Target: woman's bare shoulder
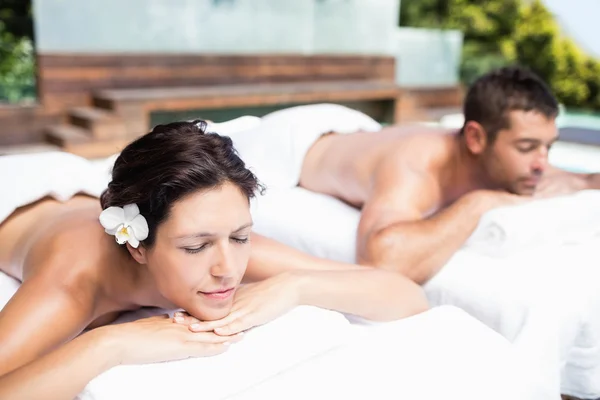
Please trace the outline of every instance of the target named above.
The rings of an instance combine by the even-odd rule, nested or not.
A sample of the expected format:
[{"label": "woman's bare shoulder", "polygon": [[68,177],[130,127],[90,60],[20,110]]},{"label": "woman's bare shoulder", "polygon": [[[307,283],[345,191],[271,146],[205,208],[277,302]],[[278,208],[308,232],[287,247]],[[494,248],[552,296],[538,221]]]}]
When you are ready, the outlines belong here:
[{"label": "woman's bare shoulder", "polygon": [[102,257],[106,256],[107,246],[106,235],[98,221],[98,212],[94,209],[82,209],[73,212],[64,214],[61,218],[57,218],[49,229],[41,235],[31,246],[23,262],[23,278],[35,273],[41,273],[61,276],[62,283],[77,281],[94,275],[102,261]]}]

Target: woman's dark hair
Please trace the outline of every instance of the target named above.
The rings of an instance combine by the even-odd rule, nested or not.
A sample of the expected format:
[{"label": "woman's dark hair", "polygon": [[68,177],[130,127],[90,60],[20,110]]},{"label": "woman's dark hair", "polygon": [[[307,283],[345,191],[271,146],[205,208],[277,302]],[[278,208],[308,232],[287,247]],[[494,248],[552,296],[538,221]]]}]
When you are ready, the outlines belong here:
[{"label": "woman's dark hair", "polygon": [[253,173],[248,170],[234,148],[231,138],[206,131],[207,123],[201,120],[190,122],[178,122],[157,126],[149,133],[139,138],[126,146],[116,160],[112,172],[112,180],[101,196],[100,201],[103,209],[113,206],[123,207],[128,204],[137,204],[141,213],[147,220],[150,234],[142,243],[147,247],[151,247],[155,240],[156,229],[169,215],[173,203],[196,191],[214,188],[228,182],[236,185],[249,200],[254,196],[256,191],[262,191],[262,187]]}]

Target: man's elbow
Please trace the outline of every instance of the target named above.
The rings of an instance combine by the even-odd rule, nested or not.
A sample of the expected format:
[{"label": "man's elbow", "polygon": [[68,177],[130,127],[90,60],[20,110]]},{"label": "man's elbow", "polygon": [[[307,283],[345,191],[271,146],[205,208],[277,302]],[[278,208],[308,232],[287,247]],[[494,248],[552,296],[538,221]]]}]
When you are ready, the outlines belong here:
[{"label": "man's elbow", "polygon": [[388,230],[384,229],[372,235],[367,241],[362,253],[358,255],[358,260],[359,264],[396,272],[400,273],[416,283],[423,284],[431,277],[422,261],[415,256],[405,244],[409,242],[405,239],[402,234],[396,233],[391,234]]}]

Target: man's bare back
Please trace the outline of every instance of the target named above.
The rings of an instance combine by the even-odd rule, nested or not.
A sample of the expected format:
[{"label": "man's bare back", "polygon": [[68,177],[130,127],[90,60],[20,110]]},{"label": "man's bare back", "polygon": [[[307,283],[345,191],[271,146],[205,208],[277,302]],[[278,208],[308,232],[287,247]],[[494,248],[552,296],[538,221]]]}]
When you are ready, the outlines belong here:
[{"label": "man's bare back", "polygon": [[[457,190],[461,182],[453,182],[445,193],[435,191],[435,186],[441,185],[440,178],[451,178],[442,171],[448,171],[449,164],[453,161],[456,148],[456,131],[418,125],[387,126],[378,132],[359,132],[352,134],[331,134],[323,136],[311,148],[305,157],[300,179],[300,186],[309,190],[333,196],[358,208],[362,208],[370,197],[374,188],[374,184],[381,175],[385,179],[387,169],[409,169],[421,175],[424,179],[434,183],[432,189],[433,203],[447,203],[451,197],[456,197],[461,190]],[[386,184],[399,186],[403,183],[391,180]]]}]

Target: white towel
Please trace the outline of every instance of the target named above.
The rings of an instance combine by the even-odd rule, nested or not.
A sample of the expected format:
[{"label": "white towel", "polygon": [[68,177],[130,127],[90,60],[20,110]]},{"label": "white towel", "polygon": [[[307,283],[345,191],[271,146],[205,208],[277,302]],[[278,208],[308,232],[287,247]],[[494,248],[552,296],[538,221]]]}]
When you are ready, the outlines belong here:
[{"label": "white towel", "polygon": [[160,399],[173,398],[200,398],[204,400],[221,399],[249,388],[297,364],[344,344],[352,338],[353,332],[348,321],[342,314],[313,307],[301,306],[266,325],[258,327],[247,333],[241,342],[232,345],[228,351],[218,356],[190,359],[179,361],[142,365],[120,366],[107,371],[90,382],[79,397],[80,400],[122,400],[154,398]]},{"label": "white towel", "polygon": [[[110,181],[111,170],[118,154],[113,155],[102,159],[90,160],[65,152],[47,152],[29,154],[0,156],[0,185],[2,192],[0,199],[0,224],[16,209],[29,204],[48,196],[62,202],[66,201],[78,193],[83,193],[95,197],[99,197]],[[228,135],[254,128],[260,124],[260,118],[252,116],[244,116],[231,120],[218,123],[209,123],[207,131],[224,135]]]},{"label": "white towel", "polygon": [[545,392],[536,374],[520,362],[520,357],[505,339],[480,323],[463,311],[453,307],[445,306],[435,308],[425,313],[402,320],[367,328],[356,340],[305,362],[231,398],[231,400],[274,399],[278,398],[293,399],[408,399],[415,400],[452,399],[473,400],[477,399],[496,400],[506,399],[537,400],[559,399],[558,393]]},{"label": "white towel", "polygon": [[209,121],[206,131],[210,133],[214,132],[225,136],[233,134],[237,132],[246,131],[254,128],[260,125],[261,121],[260,117],[246,115],[234,119],[222,122],[215,122]]},{"label": "white towel", "polygon": [[317,104],[288,108],[268,114],[261,119],[261,123],[249,130],[230,133],[235,146],[245,163],[257,176],[259,180],[269,188],[288,188],[296,186],[299,181],[302,165],[306,154],[310,148],[323,134],[331,132],[345,134],[361,131],[376,131],[381,129],[381,125],[364,113],[337,104]]},{"label": "white towel", "polygon": [[483,215],[477,227],[464,246],[474,252],[496,257],[503,257],[535,247],[553,245],[575,244],[580,243],[600,233],[600,190],[586,190],[571,195],[539,200],[517,206],[505,207],[494,209]]},{"label": "white towel", "polygon": [[[598,255],[600,236],[578,244],[532,248],[501,258],[479,254],[467,248],[460,250],[425,287],[431,305],[452,304],[463,309],[514,343],[529,365],[536,364],[543,376],[545,387],[557,392],[560,385],[565,392],[583,398],[600,398],[600,298],[600,259]],[[266,192],[253,207],[253,217],[257,232],[314,255],[351,263],[355,258],[355,235],[360,216],[360,212],[335,199],[309,192],[300,188]]]},{"label": "white towel", "polygon": [[44,153],[4,156],[0,157],[0,185],[2,192],[0,199],[0,222],[4,221],[16,208],[32,203],[44,197],[49,196],[60,201],[66,201],[79,192],[98,197],[107,186],[110,177],[107,168],[106,161],[92,162],[84,158],[66,152],[49,152]]}]

